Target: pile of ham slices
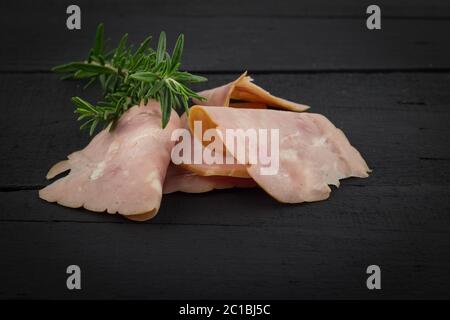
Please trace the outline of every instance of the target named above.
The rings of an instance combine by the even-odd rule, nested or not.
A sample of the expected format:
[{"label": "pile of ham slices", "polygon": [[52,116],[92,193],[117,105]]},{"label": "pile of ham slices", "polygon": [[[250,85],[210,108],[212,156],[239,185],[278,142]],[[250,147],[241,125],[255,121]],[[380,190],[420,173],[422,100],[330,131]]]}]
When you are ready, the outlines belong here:
[{"label": "pile of ham slices", "polygon": [[[352,147],[342,131],[338,129],[325,117],[319,114],[303,113],[309,107],[276,97],[253,83],[251,78],[245,73],[233,82],[217,88],[201,92],[206,101],[193,101],[198,104],[190,108],[189,117],[180,116],[173,110],[167,127],[162,130],[160,104],[152,100],[146,105],[131,107],[119,120],[113,131],[106,129],[97,134],[84,149],[70,154],[67,159],[54,165],[47,174],[47,180],[70,169],[68,174],[39,191],[39,196],[44,200],[75,208],[81,207],[98,212],[118,213],[131,220],[140,221],[148,220],[157,214],[163,195],[177,191],[195,193],[207,192],[214,189],[260,187],[278,201],[286,203],[297,203],[323,200],[329,197],[331,190],[329,185],[339,186],[339,180],[349,177],[367,177],[370,170],[358,151]],[[279,128],[279,172],[275,175],[261,175],[258,164],[243,163],[218,165],[190,164],[175,165],[171,161],[171,152],[175,142],[170,139],[174,129],[186,127],[192,128],[193,121],[201,121],[204,128],[226,129]],[[268,109],[270,107],[282,110]]]}]

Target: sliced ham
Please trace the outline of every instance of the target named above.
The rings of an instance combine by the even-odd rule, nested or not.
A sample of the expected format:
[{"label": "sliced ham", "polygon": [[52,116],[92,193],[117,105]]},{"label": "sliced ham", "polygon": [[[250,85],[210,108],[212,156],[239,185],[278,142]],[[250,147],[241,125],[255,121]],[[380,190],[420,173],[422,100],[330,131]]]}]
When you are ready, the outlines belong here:
[{"label": "sliced ham", "polygon": [[[307,110],[308,106],[289,101],[272,95],[267,91],[258,86],[253,83],[251,79],[246,72],[234,81],[225,85],[215,88],[199,92],[199,94],[207,99],[206,101],[201,101],[194,99],[194,102],[200,105],[211,106],[229,106],[241,108],[266,108],[264,107],[269,106],[280,109],[299,112]],[[247,102],[244,104],[231,102],[231,100],[237,100]]]},{"label": "sliced ham", "polygon": [[180,166],[191,172],[201,176],[227,176],[243,178],[250,178],[250,177],[247,171],[247,166],[243,164],[228,164],[181,164]]},{"label": "sliced ham", "polygon": [[[216,106],[229,107],[241,109],[265,109],[269,106],[281,109],[299,112],[307,110],[308,106],[292,102],[272,95],[268,92],[260,87],[252,83],[252,79],[245,72],[234,81],[219,87],[200,92],[199,94],[207,99],[206,101],[199,101],[194,98],[194,102],[206,106]],[[249,177],[246,166],[241,164],[219,164],[215,165],[197,164],[192,162],[188,164],[183,164],[184,168],[199,175],[206,176],[216,175],[221,176]],[[239,100],[239,102],[231,101],[233,99]]]},{"label": "sliced ham", "polygon": [[[301,113],[271,110],[243,109],[237,109],[222,107],[194,106],[190,112],[189,124],[192,131],[194,121],[202,121],[203,130],[214,128],[222,133],[223,137],[226,137],[225,129],[279,129],[279,172],[274,175],[265,175],[261,174],[262,165],[246,163],[247,172],[263,189],[280,202],[295,203],[323,200],[329,197],[331,190],[329,185],[339,186],[339,180],[349,177],[367,177],[370,170],[358,151],[352,147],[342,131],[338,129],[325,117],[319,114]],[[234,150],[230,150],[227,141],[223,141],[228,151],[236,157]]]},{"label": "sliced ham", "polygon": [[[191,172],[201,176],[229,176],[243,178],[251,178],[248,174],[247,169],[245,164],[226,164],[226,156],[233,158],[231,154],[224,149],[225,153],[221,164],[207,164],[202,162],[200,163],[195,163],[194,151],[196,147],[195,142],[196,138],[192,133],[191,137],[191,141],[188,142],[191,144],[191,156],[186,158],[189,160],[178,165]],[[205,153],[205,148],[199,140],[197,140],[197,146],[200,150],[201,154]],[[176,145],[172,151],[172,152],[176,152],[180,145]]]},{"label": "sliced ham", "polygon": [[258,186],[253,179],[245,178],[217,176],[201,176],[187,170],[180,166],[177,166],[172,163],[169,167],[164,184],[163,193],[167,194],[179,191],[189,193],[202,193],[211,191],[215,189],[224,189],[237,187],[238,188],[249,188]]},{"label": "sliced ham", "polygon": [[237,108],[242,108],[259,109],[265,109],[267,108],[267,104],[256,102],[233,102],[229,104],[230,107]]},{"label": "sliced ham", "polygon": [[132,220],[143,221],[155,216],[160,206],[162,195],[162,190],[167,168],[170,162],[170,156],[173,143],[170,139],[173,130],[180,127],[180,119],[173,110],[169,122],[165,129],[161,129],[161,114],[159,102],[151,101],[148,105],[132,107],[122,115],[113,131],[106,129],[97,134],[85,148],[69,155],[68,159],[58,163],[50,169],[46,177],[50,179],[65,171],[70,170],[69,174],[61,178],[39,191],[39,196],[46,201],[53,202],[72,208],[83,207],[92,211],[114,213],[118,213]]},{"label": "sliced ham", "polygon": [[[210,164],[193,164],[194,159],[192,153],[188,163],[183,163],[179,165],[171,163],[169,167],[164,186],[164,194],[176,192],[197,193],[207,192],[216,189],[223,189],[236,187],[241,188],[248,188],[258,186],[248,174],[245,165],[235,164]],[[189,129],[186,114],[183,114],[180,120],[182,128]],[[194,138],[191,134],[191,138],[188,142],[191,146],[191,150],[194,150]],[[177,151],[175,146],[171,152]]]},{"label": "sliced ham", "polygon": [[[194,140],[195,138],[192,134],[189,142],[191,146],[192,151],[188,161],[184,163],[178,165],[191,172],[201,176],[230,176],[242,178],[250,178],[247,172],[245,165],[237,164],[214,164],[194,163],[194,153],[195,145]],[[189,130],[188,120],[187,119],[186,114],[183,114],[180,119],[182,127]],[[201,152],[203,153],[203,147],[201,142],[197,142],[201,149],[202,148]],[[177,152],[177,147],[175,146],[172,152]]]}]

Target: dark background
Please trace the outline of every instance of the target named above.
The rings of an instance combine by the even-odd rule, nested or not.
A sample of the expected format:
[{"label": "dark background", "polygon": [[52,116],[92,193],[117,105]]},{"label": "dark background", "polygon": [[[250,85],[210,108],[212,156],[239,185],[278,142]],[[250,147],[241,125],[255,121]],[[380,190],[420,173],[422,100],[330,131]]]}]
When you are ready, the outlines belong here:
[{"label": "dark background", "polygon": [[[216,299],[385,298],[450,298],[450,125],[450,2],[437,0],[377,1],[382,13],[382,30],[370,31],[366,28],[366,8],[373,2],[344,0],[236,1],[27,1],[1,1],[0,11],[0,298],[83,298]],[[134,223],[120,217],[67,208],[44,202],[38,198],[37,190],[46,184],[44,177],[50,166],[88,143],[88,134],[79,131],[69,97],[79,95],[96,101],[96,90],[83,91],[78,82],[63,82],[48,70],[54,65],[84,58],[92,43],[96,25],[105,22],[106,34],[115,42],[127,31],[133,43],[165,29],[172,44],[180,31],[186,36],[183,68],[209,77],[208,88],[230,81],[247,69],[259,85],[280,96],[312,106],[311,112],[323,113],[346,133],[374,170],[369,179],[346,179],[328,201],[296,205],[280,205],[260,190],[225,190],[196,195],[178,193],[165,196],[158,217],[145,223]],[[373,263],[382,268],[382,291],[369,291],[366,287],[366,267]],[[78,3],[82,12],[82,31],[71,31],[66,28],[66,6]],[[66,266],[78,264],[82,271],[82,291],[66,290]]]}]

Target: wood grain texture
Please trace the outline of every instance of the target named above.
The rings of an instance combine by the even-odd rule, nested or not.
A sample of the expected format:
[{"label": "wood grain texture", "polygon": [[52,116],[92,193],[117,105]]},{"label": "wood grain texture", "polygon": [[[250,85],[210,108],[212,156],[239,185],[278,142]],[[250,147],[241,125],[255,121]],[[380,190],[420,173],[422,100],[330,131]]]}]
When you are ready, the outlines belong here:
[{"label": "wood grain texture", "polygon": [[[82,31],[68,31],[65,27],[67,0],[42,2],[19,0],[0,2],[0,105],[2,109],[0,120],[0,298],[33,298],[240,299],[324,299],[450,298],[450,152],[448,140],[450,133],[450,44],[445,36],[450,29],[450,3],[436,0],[376,1],[382,8],[382,31],[370,32],[365,28],[365,8],[371,3],[357,0],[211,1],[140,0],[124,1],[76,1],[82,7]],[[260,190],[225,190],[195,195],[176,193],[164,197],[160,212],[154,220],[139,224],[116,216],[66,208],[39,200],[36,190],[45,184],[44,175],[51,165],[86,145],[90,137],[84,132],[79,132],[69,97],[80,95],[94,101],[98,98],[96,90],[83,91],[79,83],[61,81],[47,70],[56,64],[82,58],[91,44],[95,27],[99,21],[105,22],[108,36],[115,42],[123,32],[129,32],[131,42],[137,42],[148,34],[166,30],[172,41],[180,31],[186,34],[185,69],[205,72],[211,87],[233,80],[237,73],[247,69],[255,74],[256,83],[282,97],[312,105],[311,111],[324,114],[347,134],[348,138],[362,153],[374,171],[369,179],[346,179],[328,201],[296,205],[279,204]],[[374,292],[365,289],[366,266],[377,263],[382,269],[382,291]],[[82,268],[82,291],[67,291],[65,268],[76,263]]]},{"label": "wood grain texture", "polygon": [[[184,33],[186,37],[186,48],[183,62],[186,69],[193,71],[223,71],[236,70],[267,71],[338,70],[410,70],[450,68],[450,43],[442,35],[450,31],[450,19],[404,19],[384,18],[381,31],[369,31],[366,27],[365,7],[361,6],[358,18],[312,18],[305,19],[293,16],[276,16],[202,15],[198,16],[172,15],[164,16],[152,14],[154,6],[149,2],[128,6],[128,1],[115,5],[87,5],[82,14],[82,30],[70,32],[65,25],[65,2],[55,2],[54,6],[31,6],[28,12],[23,13],[19,2],[1,10],[0,31],[2,46],[0,53],[0,71],[14,72],[19,71],[47,71],[57,64],[83,59],[91,46],[96,27],[99,22],[105,22],[107,34],[115,44],[125,32],[129,32],[131,42],[138,42],[150,34],[156,36],[164,29],[173,43],[178,33]],[[160,1],[155,7],[172,13],[170,3],[166,6]],[[234,7],[225,1],[222,6]],[[269,8],[264,6],[266,14]],[[445,5],[441,12],[446,12]]]},{"label": "wood grain texture", "polygon": [[[449,298],[448,284],[450,277],[447,271],[450,266],[448,259],[443,258],[450,249],[448,233],[377,230],[372,231],[359,228],[339,229],[335,228],[307,229],[300,227],[236,227],[187,225],[177,226],[160,225],[49,223],[0,223],[0,241],[10,249],[3,253],[0,263],[2,284],[0,298],[99,298],[194,299],[201,298],[216,299],[245,298],[249,299],[350,298]],[[365,288],[365,267],[376,262],[383,267],[383,289],[379,292],[371,292]],[[65,268],[71,264],[78,264],[82,269],[82,291],[72,292],[65,289]]]},{"label": "wood grain texture", "polygon": [[[323,113],[344,129],[352,142],[362,151],[375,171],[369,179],[349,179],[333,192],[330,201],[298,205],[284,205],[277,203],[260,190],[227,190],[195,195],[177,193],[164,197],[160,213],[155,219],[143,224],[136,224],[119,217],[60,207],[38,199],[36,190],[0,192],[0,242],[5,249],[0,264],[2,287],[0,298],[190,298],[272,298],[289,299],[312,298],[450,298],[448,269],[450,262],[447,253],[450,248],[450,220],[449,157],[447,145],[450,95],[446,89],[450,81],[448,74],[358,74],[257,75],[256,81],[274,93],[282,92],[285,97],[311,104],[314,111]],[[1,172],[3,191],[41,185],[47,168],[70,152],[84,145],[88,139],[86,133],[79,133],[70,109],[69,96],[83,93],[75,82],[60,82],[55,75],[6,75],[0,82],[2,92],[13,92],[22,87],[32,88],[28,95],[19,95],[0,102],[6,109],[0,125],[5,134],[0,141],[3,147]],[[365,289],[365,267],[373,262],[383,267],[383,292],[375,294]],[[66,290],[64,268],[70,264],[79,264],[83,271],[83,290],[77,294]],[[231,80],[234,75],[208,75],[212,86]],[[96,95],[93,90],[84,93],[91,98]]]},{"label": "wood grain texture", "polygon": [[[361,230],[393,232],[447,232],[450,226],[448,214],[450,207],[450,189],[446,186],[427,185],[409,186],[354,186],[344,182],[342,188],[335,190],[328,201],[291,205],[281,204],[269,197],[261,189],[237,190],[224,190],[201,194],[188,194],[178,193],[165,196],[159,214],[146,224],[171,225],[194,225],[236,227],[240,226],[294,228],[305,230],[337,229],[343,231],[356,228]],[[48,203],[39,199],[35,190],[24,190],[13,192],[0,192],[3,213],[0,218],[1,222],[72,222],[130,224],[138,225],[119,216],[92,212],[81,209],[71,209]]]},{"label": "wood grain texture", "polygon": [[[189,1],[169,0],[129,0],[125,2],[121,0],[77,0],[77,5],[88,14],[100,11],[109,15],[128,15],[133,16],[143,11],[150,17],[161,16],[188,17],[236,17],[240,16],[247,17],[286,17],[309,18],[359,18],[366,13],[366,8],[373,2],[357,0],[282,0],[278,1],[266,0],[230,0],[226,1],[220,0],[193,0]],[[440,0],[398,0],[394,2],[389,0],[379,0],[375,3],[382,8],[383,17],[403,19],[413,19],[417,18],[436,19],[450,18],[450,6],[447,2]],[[45,5],[32,0],[18,0],[13,2],[3,2],[0,7],[5,10],[17,10],[28,16],[43,11],[49,12],[48,15],[56,15],[65,11],[66,7],[74,3],[69,0],[46,0]]]}]

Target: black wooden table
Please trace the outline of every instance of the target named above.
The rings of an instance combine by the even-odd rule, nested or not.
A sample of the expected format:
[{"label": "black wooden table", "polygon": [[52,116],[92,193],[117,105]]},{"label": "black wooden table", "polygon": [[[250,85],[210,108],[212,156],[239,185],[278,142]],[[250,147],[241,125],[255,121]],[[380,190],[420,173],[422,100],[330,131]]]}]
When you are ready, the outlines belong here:
[{"label": "black wooden table", "polygon": [[[382,12],[382,30],[369,31],[366,27],[368,1],[332,0],[246,1],[239,0],[215,1],[76,1],[82,11],[82,30],[72,32],[66,28],[66,8],[72,1],[20,1],[1,1],[0,8],[0,146],[0,298],[217,298],[291,299],[306,298],[450,298],[450,40],[450,2],[432,0],[376,1]],[[184,68],[209,77],[208,87],[228,82],[247,69],[259,85],[280,96],[313,106],[311,111],[324,114],[346,133],[350,140],[362,153],[374,171],[369,179],[346,179],[328,201],[297,205],[281,205],[259,190],[227,190],[195,195],[176,193],[164,197],[161,210],[155,219],[141,224],[130,222],[120,217],[66,208],[38,199],[37,190],[46,184],[44,176],[51,165],[86,145],[89,139],[85,132],[79,132],[69,97],[79,95],[95,100],[96,90],[83,91],[78,82],[63,82],[48,70],[54,65],[85,57],[91,45],[96,24],[105,22],[107,33],[114,42],[126,31],[134,43],[148,35],[166,31],[171,44],[180,31],[186,35]],[[366,288],[366,267],[372,264],[380,265],[382,272],[382,289],[371,291]],[[69,291],[66,287],[66,266],[79,265],[82,271],[82,290]]]}]

